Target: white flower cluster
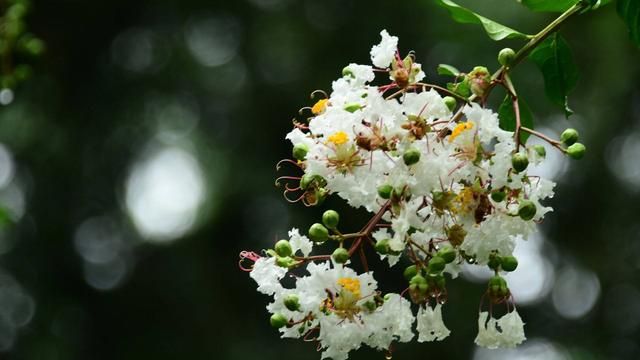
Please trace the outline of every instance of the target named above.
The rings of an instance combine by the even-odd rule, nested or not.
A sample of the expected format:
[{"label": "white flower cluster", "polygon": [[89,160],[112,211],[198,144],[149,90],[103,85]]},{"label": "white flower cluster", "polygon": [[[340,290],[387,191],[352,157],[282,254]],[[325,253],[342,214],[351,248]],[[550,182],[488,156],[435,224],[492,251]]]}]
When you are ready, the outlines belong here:
[{"label": "white flower cluster", "polygon": [[[413,324],[416,319],[419,342],[441,340],[450,334],[442,319],[442,305],[446,300],[445,272],[456,278],[463,262],[489,266],[497,273],[488,286],[487,294],[494,304],[511,302],[510,292],[499,272],[514,270],[518,263],[512,255],[517,239],[526,239],[535,229],[535,225],[551,208],[542,205],[540,201],[553,196],[554,182],[527,173],[528,164],[544,160],[544,150],[525,147],[514,140],[514,133],[500,128],[497,114],[460,96],[444,98],[430,85],[421,83],[425,76],[412,54],[402,59],[397,49],[398,38],[381,31],[382,41],[371,49],[372,66],[351,64],[344,69],[342,77],[333,82],[331,94],[308,109],[313,114],[304,125],[299,123],[286,137],[293,143],[296,165],[304,172],[295,187],[287,186],[287,191],[298,191],[305,204],[317,205],[329,194],[336,194],[350,204],[376,214],[360,233],[346,234],[336,230],[337,213],[310,227],[308,239],[295,228],[264,257],[257,258],[251,272],[260,292],[273,296],[274,300],[268,307],[273,325],[280,328],[283,337],[302,337],[319,341],[323,358],[346,359],[349,352],[364,344],[377,349],[388,349],[393,341],[406,342],[413,338]],[[349,268],[349,258],[359,247],[370,243],[392,267],[403,255],[413,264],[405,270],[408,299],[398,294],[381,295],[371,272],[359,274]],[[483,311],[479,316],[478,345],[491,348],[515,346],[525,340],[522,321],[513,307],[498,321]],[[327,240],[339,246],[332,256],[310,256],[311,249]],[[280,281],[293,270],[298,271],[294,287],[284,287]],[[375,70],[385,74],[384,85],[374,86]],[[411,303],[417,304],[416,316],[411,308]],[[300,275],[298,270],[306,266],[306,273]]]}]

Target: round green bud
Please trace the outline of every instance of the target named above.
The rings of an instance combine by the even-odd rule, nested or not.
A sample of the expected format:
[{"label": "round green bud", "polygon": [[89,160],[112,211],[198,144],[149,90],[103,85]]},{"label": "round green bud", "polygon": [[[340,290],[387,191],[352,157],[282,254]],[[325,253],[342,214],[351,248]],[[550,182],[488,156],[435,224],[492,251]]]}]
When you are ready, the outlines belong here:
[{"label": "round green bud", "polygon": [[364,308],[370,312],[373,312],[377,307],[376,303],[373,301],[368,301],[363,304]]},{"label": "round green bud", "polygon": [[435,256],[429,261],[428,268],[429,274],[434,275],[441,273],[444,269],[446,265],[446,261],[441,257],[439,256]]},{"label": "round green bud", "polygon": [[336,248],[332,254],[333,259],[336,263],[343,264],[347,262],[350,256],[349,257],[349,253],[345,248],[339,247],[341,248]]},{"label": "round green bud", "polygon": [[322,221],[325,226],[330,229],[335,229],[337,226],[339,222],[339,213],[334,210],[328,210],[323,213],[322,217]]},{"label": "round green bud", "polygon": [[454,248],[450,246],[446,246],[437,251],[437,257],[439,257],[443,259],[446,263],[450,263],[454,261],[456,258],[457,254]]},{"label": "round green bud", "polygon": [[567,154],[573,159],[578,160],[585,156],[584,155],[586,151],[586,147],[581,143],[575,143],[573,144],[567,148]]},{"label": "round green bud", "polygon": [[389,254],[390,250],[389,243],[389,239],[384,239],[377,241],[375,245],[375,249],[379,254],[384,255]]},{"label": "round green bud", "polygon": [[498,202],[502,202],[506,197],[506,193],[503,191],[495,191],[491,193],[491,197],[493,201]]},{"label": "round green bud", "polygon": [[291,256],[293,252],[290,244],[288,240],[283,239],[276,242],[274,248],[278,256],[285,257]]},{"label": "round green bud", "polygon": [[427,280],[421,275],[419,274],[415,274],[409,281],[409,283],[412,285],[427,284]]},{"label": "round green bud", "polygon": [[413,276],[409,282],[410,284],[410,289],[414,291],[417,291],[424,294],[428,291],[428,283],[426,279],[422,276],[418,274],[418,275]]},{"label": "round green bud", "polygon": [[301,143],[294,145],[292,152],[293,157],[296,159],[301,161],[304,160],[307,154],[309,149],[307,145],[302,143]]},{"label": "round green bud", "polygon": [[528,221],[532,219],[535,215],[537,211],[536,205],[531,201],[529,200],[521,200],[519,204],[518,213],[518,214],[522,220]]},{"label": "round green bud", "polygon": [[389,199],[393,190],[393,187],[389,184],[384,184],[380,186],[377,188],[378,194],[382,199]]},{"label": "round green bud", "polygon": [[450,111],[453,111],[457,105],[457,101],[454,97],[450,96],[447,96],[443,98],[443,100],[445,104]]},{"label": "round green bud", "polygon": [[578,134],[577,130],[576,130],[572,128],[568,128],[562,132],[560,139],[565,145],[569,146],[577,142],[579,138],[579,134]]},{"label": "round green bud", "polygon": [[496,296],[502,297],[507,295],[508,293],[508,287],[505,279],[500,276],[497,275],[492,277],[489,281],[489,291],[491,295]]},{"label": "round green bud", "polygon": [[320,243],[325,241],[329,238],[329,233],[326,227],[319,223],[314,223],[309,229],[308,233],[309,237],[312,241]]},{"label": "round green bud", "polygon": [[526,155],[522,153],[517,153],[512,156],[512,165],[514,170],[519,173],[523,171],[528,167],[529,161]]},{"label": "round green bud", "polygon": [[488,267],[493,270],[498,270],[501,265],[501,257],[496,254],[491,254],[488,263]]},{"label": "round green bud", "polygon": [[405,165],[410,166],[417,163],[420,159],[421,154],[419,150],[415,148],[410,148],[403,154],[403,158]]},{"label": "round green bud", "polygon": [[534,145],[533,148],[539,157],[544,158],[546,157],[546,148],[542,145]]},{"label": "round green bud", "polygon": [[278,256],[276,258],[276,265],[280,267],[287,268],[288,268],[294,264],[295,262],[296,261],[292,258],[288,256],[284,257]]},{"label": "round green bud", "polygon": [[513,256],[506,256],[501,258],[501,264],[502,270],[509,272],[513,271],[517,268],[518,264],[518,260]]},{"label": "round green bud", "polygon": [[287,325],[288,324],[288,320],[287,319],[283,314],[279,313],[274,313],[270,318],[270,323],[272,327],[277,328],[281,328]]},{"label": "round green bud", "polygon": [[513,61],[515,58],[516,54],[514,50],[510,48],[504,48],[499,52],[498,57],[498,61],[501,65],[506,66],[510,65]]},{"label": "round green bud", "polygon": [[416,265],[411,265],[404,269],[403,275],[407,281],[409,281],[415,276],[418,274]]},{"label": "round green bud", "polygon": [[293,294],[289,294],[284,298],[283,302],[286,308],[291,311],[298,311],[300,308],[299,298],[297,295]]}]

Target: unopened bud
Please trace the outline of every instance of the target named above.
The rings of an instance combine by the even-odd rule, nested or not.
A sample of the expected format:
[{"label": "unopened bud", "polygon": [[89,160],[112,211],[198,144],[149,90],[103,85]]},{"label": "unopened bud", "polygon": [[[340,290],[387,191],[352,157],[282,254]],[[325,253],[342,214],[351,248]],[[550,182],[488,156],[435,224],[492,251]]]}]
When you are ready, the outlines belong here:
[{"label": "unopened bud", "polygon": [[283,314],[279,313],[274,313],[270,318],[270,323],[272,327],[277,328],[281,328],[287,325],[288,324],[288,320],[287,319]]},{"label": "unopened bud", "polygon": [[292,248],[288,240],[280,240],[275,244],[274,248],[278,256],[285,257],[287,257],[292,255]]},{"label": "unopened bud", "polygon": [[537,211],[536,205],[531,201],[529,200],[521,200],[519,204],[518,213],[520,217],[520,218],[526,221],[533,219]]},{"label": "unopened bud", "polygon": [[323,213],[322,217],[322,221],[325,226],[329,229],[335,229],[337,226],[339,222],[339,213],[334,210],[328,210]]},{"label": "unopened bud", "polygon": [[442,248],[437,252],[437,256],[443,259],[446,263],[450,263],[454,261],[456,257],[457,254],[454,248],[450,246],[446,246]]},{"label": "unopened bud", "polygon": [[446,263],[444,259],[438,256],[434,256],[429,262],[428,267],[429,274],[434,275],[438,274],[443,271],[446,265]]},{"label": "unopened bud", "polygon": [[393,187],[389,184],[384,184],[380,186],[377,188],[378,194],[382,199],[389,199],[391,196],[391,192],[393,191]]},{"label": "unopened bud", "polygon": [[573,159],[578,160],[584,157],[586,151],[586,147],[581,143],[575,143],[573,144],[567,148],[567,154]]},{"label": "unopened bud", "polygon": [[445,104],[450,111],[453,111],[455,108],[457,104],[457,100],[453,97],[451,96],[447,96],[443,98],[443,100]]},{"label": "unopened bud", "polygon": [[417,163],[420,159],[421,154],[419,150],[415,148],[410,148],[403,154],[403,158],[404,162],[407,166],[410,166]]},{"label": "unopened bud", "polygon": [[529,165],[529,161],[526,155],[522,153],[517,153],[512,156],[512,165],[514,170],[519,173],[520,172],[524,171],[528,166]]},{"label": "unopened bud", "polygon": [[293,294],[289,294],[284,298],[283,302],[286,308],[291,311],[298,311],[300,308],[299,298],[297,295]]},{"label": "unopened bud", "polygon": [[350,256],[348,251],[344,248],[340,247],[340,248],[335,249],[333,253],[332,252],[332,257],[335,262],[341,264],[343,264],[347,262]]},{"label": "unopened bud", "polygon": [[560,139],[565,145],[570,146],[578,141],[579,137],[578,131],[572,128],[568,128],[562,132]]},{"label": "unopened bud", "polygon": [[518,264],[518,260],[513,256],[506,256],[501,259],[501,264],[502,270],[509,272],[513,271],[517,268]]},{"label": "unopened bud", "polygon": [[516,54],[514,50],[510,48],[504,48],[499,52],[498,57],[498,61],[501,65],[506,66],[510,65],[513,61],[515,58]]},{"label": "unopened bud", "polygon": [[506,197],[506,193],[503,191],[495,191],[491,193],[491,197],[493,201],[498,202],[502,202]]},{"label": "unopened bud", "polygon": [[309,237],[312,241],[321,243],[327,240],[329,236],[329,233],[326,227],[319,223],[314,223],[309,229],[308,233]]},{"label": "unopened bud", "polygon": [[301,143],[294,145],[292,152],[293,157],[296,159],[301,161],[304,160],[307,154],[309,149],[307,145],[302,143]]},{"label": "unopened bud", "polygon": [[377,241],[375,245],[375,249],[379,254],[384,255],[389,254],[390,250],[389,243],[389,239],[384,239]]},{"label": "unopened bud", "polygon": [[417,266],[415,265],[411,265],[404,269],[403,275],[407,281],[410,281],[416,274],[417,276]]}]

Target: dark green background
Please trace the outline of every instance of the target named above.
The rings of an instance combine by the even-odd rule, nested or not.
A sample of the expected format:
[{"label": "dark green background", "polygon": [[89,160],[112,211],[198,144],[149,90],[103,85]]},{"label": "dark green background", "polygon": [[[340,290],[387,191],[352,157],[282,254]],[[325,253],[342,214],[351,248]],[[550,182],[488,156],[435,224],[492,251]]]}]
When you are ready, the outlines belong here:
[{"label": "dark green background", "polygon": [[[519,42],[494,43],[477,26],[456,24],[431,1],[268,0],[208,1],[187,0],[37,1],[28,20],[30,29],[46,41],[48,52],[35,66],[36,76],[16,90],[16,102],[0,110],[0,141],[12,151],[26,199],[26,215],[3,235],[14,247],[0,257],[0,263],[35,301],[37,311],[29,324],[19,329],[16,343],[1,359],[240,359],[320,359],[314,344],[278,339],[277,332],[268,326],[267,297],[255,292],[255,282],[237,268],[237,254],[244,249],[260,250],[291,227],[306,228],[320,212],[286,204],[273,184],[276,161],[289,156],[290,146],[284,138],[299,107],[310,105],[309,93],[316,89],[328,89],[346,63],[369,63],[369,51],[383,28],[400,37],[401,51],[415,50],[429,81],[441,84],[447,80],[434,74],[437,63],[449,63],[466,70],[480,64],[496,70],[496,53],[504,46],[520,47]],[[531,63],[523,63],[514,74],[516,85],[533,110],[536,121],[560,131],[569,125],[578,128],[589,151],[582,161],[572,163],[559,182],[552,212],[542,226],[553,265],[577,264],[596,273],[602,290],[594,309],[575,321],[562,318],[547,297],[533,306],[520,306],[528,337],[555,342],[572,359],[640,359],[640,259],[639,186],[620,181],[612,169],[639,169],[640,152],[614,152],[617,137],[640,132],[640,50],[632,45],[613,5],[571,20],[562,30],[572,48],[582,76],[570,102],[577,115],[568,121],[544,98],[542,77]],[[195,110],[200,121],[186,135],[207,179],[208,197],[193,232],[169,245],[159,246],[142,242],[125,210],[124,187],[132,164],[154,139],[156,126],[146,113],[149,106],[175,101]],[[96,216],[109,216],[119,227],[127,244],[127,274],[119,285],[108,291],[96,290],[85,281],[82,258],[74,248],[74,235],[81,222]],[[394,358],[472,359],[478,302],[484,286],[460,279],[452,283],[444,320],[454,333],[442,343],[397,345]],[[184,37],[190,25],[210,18],[232,19],[237,36],[237,50],[233,59],[219,66],[203,66],[190,52]],[[532,14],[514,0],[463,1],[485,15],[528,33],[535,33],[553,18],[550,14]],[[140,49],[130,34],[144,34],[148,67],[127,63],[126,54]],[[347,209],[339,200],[327,203],[341,210],[346,226],[356,228],[365,220],[365,214]],[[363,349],[353,354],[352,359],[378,359],[384,355]],[[387,291],[401,288],[400,277],[395,271],[387,277]],[[117,39],[125,40],[125,56],[119,52]],[[178,129],[183,125],[178,115],[173,125]]]}]

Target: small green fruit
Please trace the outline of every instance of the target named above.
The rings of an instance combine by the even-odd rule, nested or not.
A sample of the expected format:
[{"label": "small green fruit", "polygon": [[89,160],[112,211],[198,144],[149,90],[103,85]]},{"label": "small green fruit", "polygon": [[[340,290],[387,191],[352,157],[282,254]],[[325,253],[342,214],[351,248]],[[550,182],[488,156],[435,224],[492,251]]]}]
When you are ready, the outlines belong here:
[{"label": "small green fruit", "polygon": [[375,245],[375,249],[379,254],[384,255],[389,254],[390,250],[389,243],[389,239],[384,239],[377,241]]},{"label": "small green fruit", "polygon": [[281,328],[287,325],[288,324],[288,320],[287,319],[283,314],[279,313],[274,313],[270,318],[270,323],[272,327],[277,328]]},{"label": "small green fruit", "polygon": [[434,275],[441,273],[444,269],[446,265],[446,261],[441,257],[439,256],[435,256],[429,261],[428,268],[429,274]]},{"label": "small green fruit", "polygon": [[337,226],[339,222],[339,213],[334,210],[328,210],[324,212],[322,217],[322,221],[325,226],[330,229],[335,229]]},{"label": "small green fruit", "polygon": [[567,148],[567,155],[573,159],[578,160],[584,157],[586,151],[586,147],[581,143],[575,143],[573,144]]},{"label": "small green fruit", "polygon": [[417,275],[417,269],[416,265],[411,265],[404,269],[403,275],[407,281],[410,281],[413,277]]},{"label": "small green fruit", "polygon": [[312,241],[320,243],[325,241],[329,238],[329,233],[326,227],[319,223],[314,223],[309,229],[308,233],[309,237]]},{"label": "small green fruit", "polygon": [[349,259],[349,255],[348,251],[344,248],[338,248],[333,252],[332,256],[333,260],[337,263],[342,264],[346,263]]},{"label": "small green fruit", "polygon": [[506,256],[501,259],[501,264],[502,270],[509,272],[513,271],[517,268],[518,264],[518,260],[513,256]]},{"label": "small green fruit", "polygon": [[512,156],[512,165],[514,170],[519,173],[520,172],[524,171],[528,166],[529,165],[529,161],[526,155],[522,153],[517,153]]},{"label": "small green fruit", "polygon": [[567,129],[562,132],[560,139],[565,145],[570,146],[578,141],[579,137],[579,134],[576,129],[570,128]]},{"label": "small green fruit", "polygon": [[503,191],[495,191],[491,193],[491,197],[493,201],[498,202],[502,202],[506,197],[506,193]]},{"label": "small green fruit", "polygon": [[389,199],[393,190],[393,187],[389,184],[384,184],[380,186],[377,188],[378,194],[382,199]]},{"label": "small green fruit", "polygon": [[410,148],[403,154],[403,158],[404,162],[407,166],[410,166],[417,163],[420,159],[421,154],[419,150],[415,148]]},{"label": "small green fruit", "polygon": [[456,108],[457,104],[457,100],[453,97],[451,96],[447,96],[443,98],[443,100],[445,104],[450,111],[452,111]]},{"label": "small green fruit", "polygon": [[285,257],[287,257],[292,255],[292,248],[288,240],[280,240],[275,244],[274,248],[278,256]]},{"label": "small green fruit", "polygon": [[443,259],[446,263],[450,263],[454,261],[456,258],[457,253],[456,252],[454,248],[450,246],[446,246],[442,248],[437,252],[437,257],[439,257]]},{"label": "small green fruit", "polygon": [[307,145],[302,143],[301,143],[294,145],[292,152],[293,157],[298,160],[303,161],[305,158],[307,154],[309,149]]},{"label": "small green fruit", "polygon": [[299,298],[297,295],[293,294],[289,294],[284,298],[283,302],[286,308],[291,311],[298,311],[300,308]]},{"label": "small green fruit", "polygon": [[510,48],[504,48],[499,52],[498,57],[498,61],[501,65],[506,66],[510,65],[513,61],[515,58],[516,54],[514,50]]},{"label": "small green fruit", "polygon": [[520,217],[520,218],[526,221],[533,219],[537,211],[536,205],[531,201],[529,200],[521,200],[519,204],[518,213]]}]

